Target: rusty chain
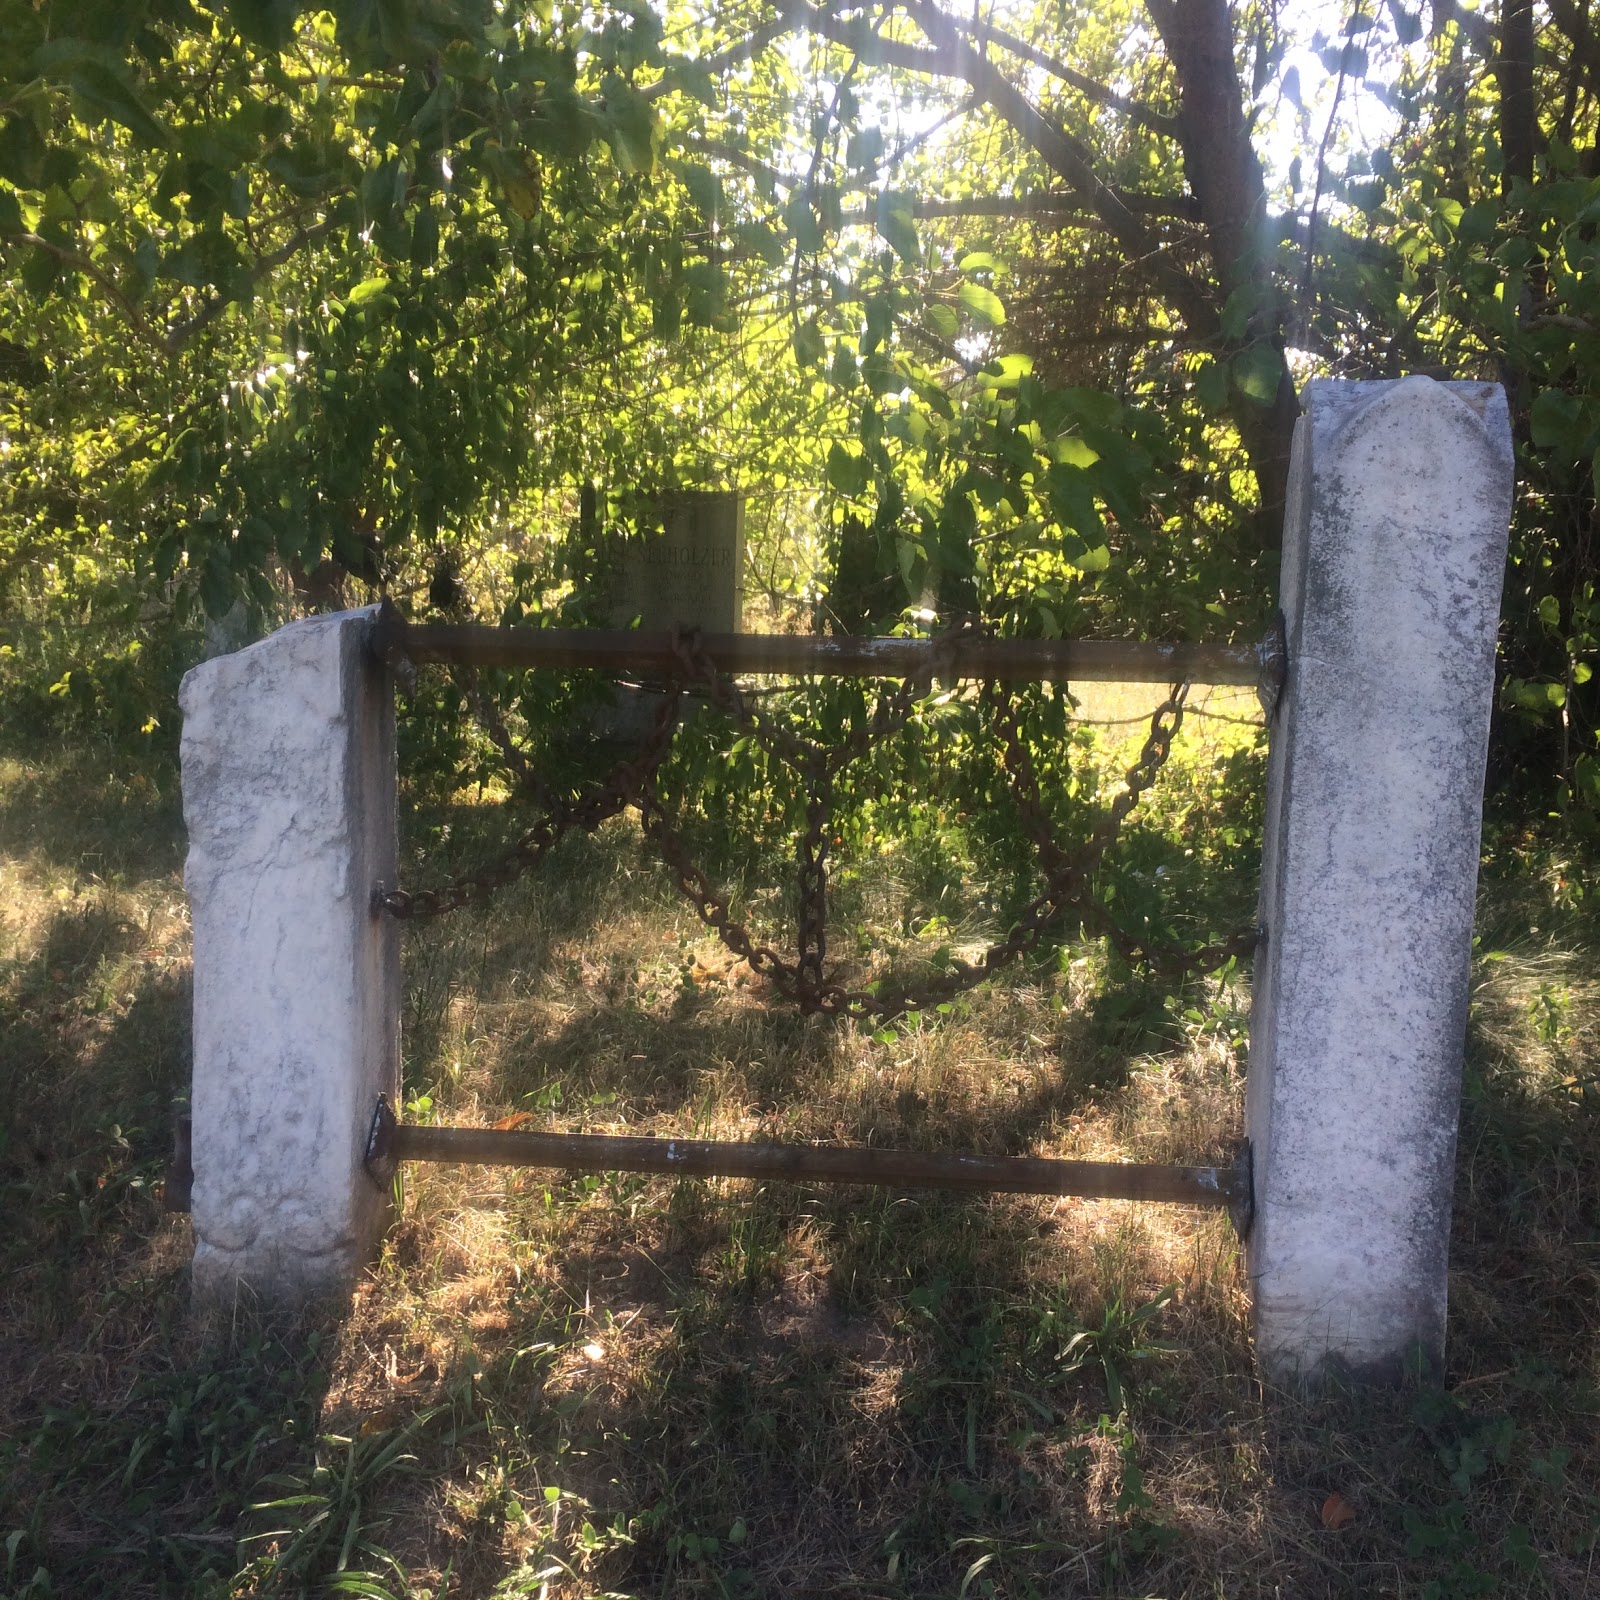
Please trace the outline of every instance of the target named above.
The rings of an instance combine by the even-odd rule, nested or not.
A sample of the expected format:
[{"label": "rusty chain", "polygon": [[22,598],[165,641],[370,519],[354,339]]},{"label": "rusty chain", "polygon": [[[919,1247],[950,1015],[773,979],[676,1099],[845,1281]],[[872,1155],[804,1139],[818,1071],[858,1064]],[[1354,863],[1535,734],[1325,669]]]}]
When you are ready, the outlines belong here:
[{"label": "rusty chain", "polygon": [[[927,669],[879,695],[871,716],[831,746],[807,738],[751,700],[709,659],[698,628],[673,630],[678,673],[656,709],[651,729],[636,756],[618,765],[599,788],[573,802],[550,792],[497,716],[487,709],[474,681],[463,690],[475,716],[521,784],[546,811],[496,862],[432,891],[378,890],[374,907],[409,920],[437,915],[480,901],[531,869],[574,827],[590,832],[631,805],[638,806],[643,833],[663,858],[689,905],[729,950],[802,1012],[867,1020],[927,1009],[985,981],[1033,950],[1070,911],[1087,930],[1106,938],[1130,964],[1159,967],[1179,976],[1206,975],[1255,948],[1254,928],[1195,950],[1129,934],[1088,891],[1093,874],[1138,802],[1164,766],[1183,718],[1188,685],[1177,683],[1154,713],[1141,753],[1091,836],[1070,855],[1055,841],[1014,701],[986,682],[980,697],[1001,734],[1003,762],[1025,827],[1039,857],[1046,888],[1025,908],[1006,935],[972,962],[952,957],[945,970],[914,987],[851,989],[829,980],[826,970],[827,864],[834,780],[839,770],[906,727],[962,637],[978,625],[964,621],[940,636]],[[658,776],[674,742],[684,689],[700,692],[779,763],[794,769],[805,785],[806,821],[797,844],[798,914],[797,956],[791,961],[753,937],[692,857],[659,792]]]},{"label": "rusty chain", "polygon": [[1055,842],[1043,802],[1031,753],[1012,702],[990,683],[983,690],[1002,735],[1003,757],[1024,827],[1036,848],[1047,883],[1063,908],[1070,904],[1090,931],[1106,938],[1131,965],[1152,966],[1178,977],[1205,976],[1254,950],[1260,936],[1254,927],[1243,929],[1226,939],[1195,948],[1140,938],[1126,931],[1087,890],[1090,878],[1141,797],[1165,764],[1183,719],[1189,685],[1177,683],[1152,716],[1151,729],[1137,761],[1124,775],[1124,786],[1087,842],[1069,859]]},{"label": "rusty chain", "polygon": [[649,731],[636,755],[617,764],[598,787],[572,801],[553,792],[537,777],[511,739],[501,719],[486,712],[474,682],[468,698],[478,720],[544,813],[500,856],[479,870],[456,877],[438,888],[408,891],[378,887],[373,898],[374,909],[386,911],[400,920],[422,920],[486,901],[498,890],[538,867],[548,853],[574,828],[589,833],[636,803],[670,752],[677,726],[681,690],[675,685],[665,693],[656,708]]}]

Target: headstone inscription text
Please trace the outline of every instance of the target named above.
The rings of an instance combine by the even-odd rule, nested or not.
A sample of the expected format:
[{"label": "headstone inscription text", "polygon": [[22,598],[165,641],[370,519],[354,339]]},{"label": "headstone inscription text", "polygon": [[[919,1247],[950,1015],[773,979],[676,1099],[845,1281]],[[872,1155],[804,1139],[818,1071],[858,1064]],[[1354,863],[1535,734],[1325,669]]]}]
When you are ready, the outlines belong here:
[{"label": "headstone inscription text", "polygon": [[626,627],[637,617],[640,629],[661,632],[679,622],[698,625],[710,632],[737,632],[741,629],[743,605],[744,535],[742,495],[729,491],[678,491],[662,496],[655,505],[654,527],[632,536],[616,538],[610,551],[612,576],[607,611],[612,626]]}]

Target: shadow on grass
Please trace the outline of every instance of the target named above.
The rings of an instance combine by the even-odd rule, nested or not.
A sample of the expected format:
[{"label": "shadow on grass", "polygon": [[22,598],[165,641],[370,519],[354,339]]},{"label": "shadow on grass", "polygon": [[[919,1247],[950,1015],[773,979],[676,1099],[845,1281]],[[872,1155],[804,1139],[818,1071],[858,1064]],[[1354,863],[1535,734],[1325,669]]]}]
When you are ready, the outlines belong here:
[{"label": "shadow on grass", "polygon": [[223,1594],[239,1564],[236,1546],[245,1505],[260,1497],[262,1475],[301,1456],[315,1436],[333,1341],[326,1327],[275,1325],[246,1310],[234,1328],[198,1328],[187,1317],[188,1224],[164,1212],[160,1185],[172,1143],[173,1100],[188,1089],[188,983],[182,964],[146,947],[151,933],[122,906],[94,900],[53,910],[26,957],[10,961],[0,976],[0,1046],[8,1077],[0,1117],[0,1518],[4,1554],[0,1592],[9,1596]]},{"label": "shadow on grass", "polygon": [[[372,1594],[955,1597],[1579,1596],[1595,1592],[1597,1239],[1596,1018],[1587,944],[1542,967],[1526,949],[1480,970],[1459,1168],[1451,1351],[1444,1386],[1262,1399],[1252,1374],[1236,1259],[1222,1220],[947,1195],[598,1177],[419,1180],[381,1268],[345,1320],[280,1325],[251,1308],[210,1331],[186,1321],[187,1228],[160,1212],[155,1187],[187,1061],[183,963],[110,891],[53,906],[0,976],[0,1043],[7,1069],[0,1280],[0,1594],[161,1596]],[[411,947],[413,1069],[435,1074],[445,1045],[503,1027],[495,1093],[517,1101],[563,1083],[559,1118],[752,1119],[782,1135],[1009,1151],[1123,1085],[1134,1055],[1175,1043],[1160,997],[1124,986],[1047,1021],[1025,974],[966,1015],[873,1054],[825,1025],[778,1017],[694,981],[694,926],[651,961],[583,962],[642,891],[654,925],[669,898],[604,837],[482,919],[418,935]],[[124,804],[106,787],[86,823],[64,815],[28,831],[29,851],[67,870],[75,842],[99,850],[97,875],[171,873],[177,850],[108,840]],[[945,1061],[941,1039],[984,1049],[982,1061]],[[1324,1525],[1331,1495],[1353,1510],[1346,1526]],[[24,814],[4,800],[9,849]]]},{"label": "shadow on grass", "polygon": [[[397,1237],[395,1261],[452,1320],[424,1334],[415,1303],[364,1335],[453,1352],[437,1369],[470,1370],[486,1437],[451,1517],[406,1549],[406,1565],[471,1595],[551,1593],[1171,1596],[1586,1595],[1595,1591],[1600,1465],[1594,1446],[1599,1171],[1594,1074],[1598,1031],[1581,943],[1554,970],[1514,955],[1515,978],[1496,992],[1495,963],[1481,961],[1461,1137],[1448,1371],[1397,1390],[1261,1396],[1255,1380],[1224,1226],[1191,1229],[1196,1264],[1177,1297],[1159,1308],[1150,1217],[1102,1213],[1061,1233],[1032,1201],[617,1178],[514,1181],[490,1200],[502,1229],[495,1248],[450,1260],[437,1223],[413,1213]],[[537,1037],[537,1062],[509,1088],[535,1096],[559,1078],[580,1113],[681,1116],[706,1102],[705,1063],[733,1063],[749,1108],[781,1116],[783,1133],[940,1148],[1024,1149],[1047,1119],[1084,1104],[1095,1088],[1064,1068],[1006,1100],[912,1097],[859,1071],[827,1031],[742,1017],[689,992],[680,1008],[640,1008],[623,983]]]},{"label": "shadow on grass", "polygon": [[158,752],[141,755],[120,747],[86,744],[17,752],[0,749],[0,852],[37,861],[47,868],[105,881],[143,881],[174,873],[182,867],[183,840],[180,789],[175,763]]}]

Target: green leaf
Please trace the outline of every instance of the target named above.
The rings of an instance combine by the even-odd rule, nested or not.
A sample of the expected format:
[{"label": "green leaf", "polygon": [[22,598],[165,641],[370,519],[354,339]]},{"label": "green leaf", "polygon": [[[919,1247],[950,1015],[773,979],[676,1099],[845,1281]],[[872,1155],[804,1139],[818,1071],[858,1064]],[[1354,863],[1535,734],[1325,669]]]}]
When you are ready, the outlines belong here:
[{"label": "green leaf", "polygon": [[1580,400],[1558,389],[1546,388],[1537,395],[1530,409],[1530,434],[1533,442],[1538,448],[1572,450],[1583,432],[1583,407]]},{"label": "green leaf", "polygon": [[438,215],[431,206],[426,206],[416,213],[413,223],[409,259],[412,264],[419,267],[430,267],[438,257],[440,230]]},{"label": "green leaf", "polygon": [[986,364],[980,373],[985,386],[990,388],[1013,387],[1025,377],[1031,375],[1034,365],[1033,357],[1020,353],[1009,353]]},{"label": "green leaf", "polygon": [[65,78],[79,98],[94,111],[126,127],[141,142],[151,147],[170,148],[175,142],[169,129],[154,115],[141,98],[134,77],[121,57],[103,47],[70,37],[52,41],[33,54],[31,72],[44,77]]},{"label": "green leaf", "polygon": [[1055,461],[1080,469],[1087,469],[1099,461],[1100,455],[1082,437],[1069,435],[1056,439],[1051,448]]},{"label": "green leaf", "polygon": [[990,251],[977,251],[965,255],[958,264],[959,270],[965,273],[999,270],[1001,264]]},{"label": "green leaf", "polygon": [[909,204],[889,205],[880,200],[876,217],[876,229],[900,258],[909,265],[919,264],[922,255],[920,241]]},{"label": "green leaf", "polygon": [[601,96],[609,129],[607,138],[618,166],[627,175],[639,174],[648,175],[653,168],[655,123],[650,104],[634,86],[616,73],[609,73],[601,82]]},{"label": "green leaf", "polygon": [[1122,426],[1124,411],[1121,403],[1116,397],[1101,390],[1080,386],[1073,386],[1057,392],[1054,398],[1067,414],[1078,419],[1085,425],[1110,429]]},{"label": "green leaf", "polygon": [[1197,398],[1207,411],[1215,414],[1225,410],[1228,402],[1228,368],[1226,364],[1209,359],[1195,373],[1194,387]]},{"label": "green leaf", "polygon": [[1457,233],[1463,243],[1473,244],[1486,242],[1493,237],[1498,227],[1500,212],[1499,201],[1492,199],[1486,199],[1469,206],[1461,213]]},{"label": "green leaf", "polygon": [[350,292],[347,298],[348,303],[355,306],[361,306],[390,293],[393,285],[388,277],[374,277],[357,284]]},{"label": "green leaf", "polygon": [[286,47],[292,39],[295,17],[299,8],[292,0],[229,0],[224,9],[246,39],[266,49],[275,51]]},{"label": "green leaf", "polygon": [[826,237],[804,192],[797,190],[783,208],[782,220],[792,235],[795,243],[802,253],[812,254],[822,250]]},{"label": "green leaf", "polygon": [[858,496],[865,491],[870,476],[870,466],[864,455],[854,451],[836,441],[829,449],[826,470],[828,483],[838,492],[847,496]]},{"label": "green leaf", "polygon": [[792,341],[796,362],[802,369],[823,362],[826,356],[826,342],[814,317],[800,324],[795,328]]},{"label": "green leaf", "polygon": [[1091,479],[1082,469],[1071,466],[1057,465],[1050,468],[1047,475],[1048,492],[1052,514],[1060,524],[1078,535],[1086,549],[1104,543],[1104,527],[1095,499]]},{"label": "green leaf", "polygon": [[739,240],[768,266],[777,266],[783,262],[786,252],[783,242],[775,231],[763,223],[752,221],[741,223],[736,230]]},{"label": "green leaf", "polygon": [[1396,38],[1402,44],[1412,44],[1421,37],[1423,25],[1420,5],[1415,13],[1407,11],[1397,0],[1389,0],[1389,10],[1394,23]]},{"label": "green leaf", "polygon": [[899,569],[908,594],[913,593],[917,586],[915,582],[916,568],[922,553],[915,541],[905,538],[899,538],[896,542]]},{"label": "green leaf", "polygon": [[717,108],[717,87],[711,72],[699,61],[684,57],[672,57],[666,64],[664,79],[671,87],[690,96],[713,111]]},{"label": "green leaf", "polygon": [[943,304],[931,303],[924,308],[924,322],[933,333],[946,340],[953,340],[960,332],[960,319],[953,309]]},{"label": "green leaf", "polygon": [[882,131],[877,126],[854,130],[848,139],[846,153],[846,163],[852,170],[859,171],[876,168],[883,156],[885,147]]},{"label": "green leaf", "polygon": [[489,165],[498,180],[506,201],[514,212],[525,220],[532,218],[542,209],[542,180],[539,168],[524,151],[501,151],[498,146],[490,146],[485,149]]},{"label": "green leaf", "polygon": [[1579,757],[1574,765],[1573,784],[1578,793],[1592,806],[1600,806],[1600,761],[1587,754]]},{"label": "green leaf", "polygon": [[973,319],[985,327],[998,327],[1004,324],[1006,317],[1004,306],[999,298],[992,290],[973,282],[964,282],[959,286],[958,297]]},{"label": "green leaf", "polygon": [[1267,345],[1256,345],[1234,357],[1231,366],[1233,382],[1242,394],[1259,405],[1268,406],[1275,400],[1284,369],[1282,356],[1274,347]]},{"label": "green leaf", "polygon": [[1246,337],[1251,316],[1257,306],[1260,297],[1252,284],[1246,282],[1231,292],[1224,304],[1221,319],[1221,331],[1224,339],[1241,341]]},{"label": "green leaf", "polygon": [[1563,684],[1555,682],[1540,682],[1512,677],[1505,682],[1504,697],[1512,705],[1539,716],[1548,716],[1560,710],[1566,704],[1566,690]]},{"label": "green leaf", "polygon": [[720,178],[707,167],[694,162],[681,162],[676,164],[694,206],[708,222],[717,220],[724,207],[723,185]]}]

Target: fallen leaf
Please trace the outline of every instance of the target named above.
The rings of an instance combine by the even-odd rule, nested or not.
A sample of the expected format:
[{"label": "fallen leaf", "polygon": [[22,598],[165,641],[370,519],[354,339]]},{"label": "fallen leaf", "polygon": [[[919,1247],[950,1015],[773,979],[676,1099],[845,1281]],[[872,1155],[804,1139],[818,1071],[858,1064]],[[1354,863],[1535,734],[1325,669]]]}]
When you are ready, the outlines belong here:
[{"label": "fallen leaf", "polygon": [[399,1419],[399,1413],[393,1408],[384,1407],[374,1412],[363,1421],[359,1430],[359,1436],[364,1439],[386,1432],[395,1427]]},{"label": "fallen leaf", "polygon": [[533,1120],[533,1114],[527,1111],[518,1111],[494,1123],[493,1128],[497,1131],[514,1130]]},{"label": "fallen leaf", "polygon": [[1339,1531],[1354,1522],[1356,1515],[1355,1509],[1340,1492],[1335,1491],[1327,1497],[1321,1508],[1320,1519],[1324,1528],[1334,1531]]}]

